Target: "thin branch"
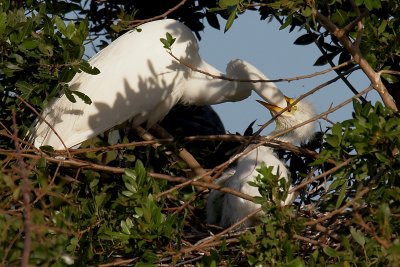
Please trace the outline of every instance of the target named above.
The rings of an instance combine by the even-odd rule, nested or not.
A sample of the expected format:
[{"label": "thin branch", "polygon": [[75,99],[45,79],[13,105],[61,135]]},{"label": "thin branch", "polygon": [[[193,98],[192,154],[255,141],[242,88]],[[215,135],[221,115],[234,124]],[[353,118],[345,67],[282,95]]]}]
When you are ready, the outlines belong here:
[{"label": "thin branch", "polygon": [[297,234],[294,234],[293,237],[295,239],[308,243],[319,246],[324,247],[328,246],[327,245],[319,242],[320,241],[315,240],[305,237],[301,236]]},{"label": "thin branch", "polygon": [[[194,157],[191,153],[190,153],[183,147],[179,149],[178,156],[187,163],[189,167],[193,170],[196,175],[201,176],[204,181],[209,182],[213,180],[211,178],[200,164]],[[167,132],[164,128],[157,124],[152,127],[152,128],[158,132],[161,136],[163,138],[173,138],[173,136]]]},{"label": "thin branch", "polygon": [[[262,208],[258,208],[247,215],[238,221],[234,224],[220,232],[210,237],[208,237],[196,243],[196,245],[200,245],[203,246],[206,244],[208,244],[217,240],[224,236],[226,234],[230,232],[234,229],[243,224],[245,221],[254,216],[258,213],[262,211]],[[191,249],[188,251],[184,251],[187,252],[194,250],[195,249]]]},{"label": "thin branch", "polygon": [[317,180],[325,177],[328,175],[333,173],[345,166],[346,166],[353,160],[351,159],[347,159],[347,160],[340,164],[317,176],[307,180],[303,182],[297,186],[289,190],[288,194],[292,193],[300,189]]},{"label": "thin branch", "polygon": [[[72,158],[70,159],[61,159],[48,156],[44,154],[42,155],[25,154],[21,153],[20,156],[23,157],[37,160],[44,157],[47,161],[55,163],[60,163],[64,166],[68,166],[85,169],[90,169],[100,171],[104,171],[117,174],[121,174],[125,173],[125,169],[123,168],[106,166],[84,161]],[[158,173],[148,172],[147,175],[156,179],[161,179],[176,183],[185,183],[185,185],[193,185],[203,187],[205,188],[218,190],[222,192],[231,194],[250,201],[254,201],[253,197],[226,187],[222,187],[213,183],[207,183],[198,181],[194,179],[189,180],[183,177],[175,177],[163,174]],[[0,154],[17,157],[19,155],[15,151],[11,151],[0,149]]]},{"label": "thin branch", "polygon": [[376,234],[375,230],[366,223],[365,222],[362,217],[359,213],[356,213],[354,214],[355,222],[358,224],[368,232],[378,243],[386,249],[390,248],[389,247],[389,243],[387,241],[387,240],[382,239]]},{"label": "thin branch", "polygon": [[139,20],[132,20],[129,24],[130,28],[133,28],[142,24],[156,20],[165,18],[167,16],[175,11],[185,4],[187,1],[188,0],[183,0],[180,2],[175,6],[171,8],[165,12],[161,14],[147,19]]},{"label": "thin branch", "polygon": [[13,127],[14,129],[13,134],[16,151],[16,156],[18,163],[18,167],[16,171],[20,176],[22,180],[21,187],[20,185],[22,195],[24,211],[24,242],[23,251],[21,259],[21,267],[28,267],[31,249],[32,235],[32,222],[31,209],[30,198],[31,186],[30,182],[28,178],[28,168],[20,152],[20,145],[18,141],[18,131],[15,112],[13,109],[12,113]]},{"label": "thin branch", "polygon": [[366,188],[361,191],[357,193],[355,197],[351,200],[347,202],[343,206],[338,209],[333,210],[335,211],[330,212],[324,216],[320,218],[310,221],[306,222],[304,225],[308,226],[309,225],[314,225],[331,218],[338,214],[342,213],[345,210],[356,203],[358,200],[362,198],[362,196],[366,194],[371,189],[367,188]]},{"label": "thin branch", "polygon": [[39,119],[47,124],[61,142],[65,149],[69,158],[70,157],[72,156],[69,153],[68,147],[65,144],[62,138],[61,137],[50,123],[46,121],[46,119],[37,112],[35,108],[28,103],[22,98],[16,94],[15,93],[15,97],[21,101],[23,103],[36,114]]},{"label": "thin branch", "polygon": [[[314,42],[320,51],[325,57],[331,67],[335,67],[336,66],[335,64],[321,45],[317,40],[314,40]],[[346,76],[341,76],[341,79],[350,90],[351,90],[353,94],[357,94],[359,93],[355,88],[349,81]],[[367,103],[367,100],[362,96],[361,95],[359,99],[364,103]],[[341,71],[340,73],[339,69],[335,69],[334,71],[335,71],[337,75],[340,75]],[[310,30],[309,32],[311,32]]]},{"label": "thin branch", "polygon": [[255,83],[278,82],[290,82],[298,80],[311,78],[328,73],[329,72],[349,65],[353,62],[350,60],[342,63],[342,64],[311,74],[293,77],[289,78],[271,79],[241,79],[225,76],[227,75],[214,74],[201,69],[199,69],[184,61],[175,56],[171,51],[165,51],[168,53],[177,61],[182,65],[194,71],[216,79],[239,82]]}]

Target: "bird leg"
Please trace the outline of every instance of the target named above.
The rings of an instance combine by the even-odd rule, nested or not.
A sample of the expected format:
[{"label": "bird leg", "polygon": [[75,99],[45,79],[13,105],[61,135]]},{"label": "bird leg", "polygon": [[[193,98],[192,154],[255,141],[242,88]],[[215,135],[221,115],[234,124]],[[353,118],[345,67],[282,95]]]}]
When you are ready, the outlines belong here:
[{"label": "bird leg", "polygon": [[[211,176],[209,175],[199,163],[185,148],[181,148],[179,151],[178,156],[183,160],[184,160],[197,176],[199,176],[206,182],[211,182],[212,180]],[[173,138],[173,136],[167,132],[164,128],[157,124],[156,124],[151,128],[154,130],[159,134],[161,138]]]}]

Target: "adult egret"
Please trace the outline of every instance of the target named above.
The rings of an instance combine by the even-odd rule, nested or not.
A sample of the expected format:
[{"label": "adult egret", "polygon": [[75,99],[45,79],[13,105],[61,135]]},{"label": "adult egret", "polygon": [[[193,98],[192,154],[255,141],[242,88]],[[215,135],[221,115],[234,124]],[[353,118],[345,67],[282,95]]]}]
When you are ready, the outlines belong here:
[{"label": "adult egret", "polygon": [[[178,21],[167,19],[147,23],[140,26],[141,31],[132,30],[121,36],[89,60],[90,64],[100,70],[100,75],[91,75],[83,72],[77,73],[69,83],[70,89],[80,91],[91,98],[92,104],[88,105],[79,99],[74,103],[70,102],[65,95],[53,100],[40,116],[48,123],[39,118],[32,130],[35,148],[46,145],[52,146],[56,149],[64,149],[64,145],[54,131],[59,135],[67,148],[78,146],[84,141],[130,119],[135,126],[147,122],[148,127],[162,119],[175,104],[180,103],[187,104],[206,105],[243,100],[249,96],[252,90],[256,91],[264,100],[272,104],[286,105],[281,92],[270,83],[245,83],[216,79],[192,70],[176,61],[162,46],[160,38],[169,33],[176,39],[171,50],[172,54],[184,62],[198,69],[215,74],[222,73],[203,60],[198,53],[199,47],[196,39],[188,27]],[[244,79],[266,79],[265,75],[252,65],[242,60],[233,60],[227,64],[226,75],[233,78]]]},{"label": "adult egret", "polygon": [[[257,170],[263,161],[267,166],[273,166],[272,172],[289,182],[290,174],[285,165],[274,152],[271,148],[263,146],[259,146],[239,159],[236,166],[232,169],[227,170],[220,178],[214,182],[221,186],[231,188],[237,191],[253,196],[260,196],[258,188],[248,184],[249,181],[254,181],[254,178],[259,174]],[[260,207],[260,205],[233,195],[216,190],[212,190],[209,195],[207,203],[207,223],[226,227],[238,221]],[[289,110],[281,114],[276,120],[276,128],[273,133],[288,129],[313,117],[315,113],[313,108],[308,102],[300,101]],[[314,123],[309,123],[277,138],[277,140],[294,143],[300,143],[305,141],[313,135],[314,129]],[[282,110],[282,107],[259,101],[270,110],[273,115]],[[295,193],[290,193],[282,204],[285,205],[291,204],[296,196]],[[242,224],[247,227],[255,224],[254,216]],[[290,98],[286,98],[289,104],[292,104],[294,100]]]}]

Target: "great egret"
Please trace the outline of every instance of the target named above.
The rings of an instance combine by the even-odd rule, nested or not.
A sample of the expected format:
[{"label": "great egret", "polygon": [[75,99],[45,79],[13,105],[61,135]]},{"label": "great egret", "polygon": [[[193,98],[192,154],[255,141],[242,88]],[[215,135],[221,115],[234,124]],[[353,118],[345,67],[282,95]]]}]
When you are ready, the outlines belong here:
[{"label": "great egret", "polygon": [[[272,172],[289,181],[290,174],[285,165],[274,152],[271,148],[263,146],[259,146],[239,159],[236,166],[232,169],[227,170],[215,183],[221,186],[231,188],[237,191],[253,196],[260,196],[258,188],[248,184],[249,181],[253,181],[255,177],[259,174],[257,170],[263,161],[268,166],[273,166]],[[209,195],[207,203],[207,223],[223,227],[227,227],[243,218],[260,207],[260,205],[233,195],[216,190],[212,190]],[[273,133],[288,129],[313,117],[315,114],[313,107],[307,102],[301,101],[282,114],[276,119],[276,128]],[[313,135],[314,129],[314,123],[309,123],[275,139],[277,140],[294,143],[300,143],[305,141]],[[259,101],[270,110],[273,115],[282,110],[282,108],[278,106]],[[295,193],[290,193],[282,204],[287,205],[291,204],[296,196]],[[251,218],[242,225],[246,227],[254,225],[255,220]],[[294,100],[290,98],[286,98],[289,104],[292,104]]]},{"label": "great egret", "polygon": [[[46,122],[39,118],[32,130],[35,148],[46,145],[52,146],[56,149],[64,149],[62,142],[47,123],[58,133],[67,148],[78,146],[84,141],[130,119],[135,126],[145,122],[150,126],[162,119],[175,104],[180,103],[186,104],[207,105],[244,100],[249,96],[252,90],[256,91],[264,100],[272,104],[286,105],[282,93],[270,83],[245,83],[216,79],[192,70],[176,61],[162,46],[160,38],[170,33],[176,40],[171,49],[172,54],[184,62],[198,69],[215,74],[221,74],[218,70],[203,60],[198,53],[199,47],[196,39],[190,30],[183,24],[175,20],[167,19],[147,23],[140,26],[141,31],[133,30],[126,33],[117,39],[89,60],[90,64],[100,70],[100,74],[92,75],[82,72],[76,74],[69,84],[71,90],[78,90],[91,98],[92,104],[88,105],[78,98],[76,103],[70,102],[65,95],[53,100],[43,112],[42,117]],[[233,60],[227,64],[226,75],[233,78],[244,79],[266,79],[265,75],[252,65],[242,60]]]}]

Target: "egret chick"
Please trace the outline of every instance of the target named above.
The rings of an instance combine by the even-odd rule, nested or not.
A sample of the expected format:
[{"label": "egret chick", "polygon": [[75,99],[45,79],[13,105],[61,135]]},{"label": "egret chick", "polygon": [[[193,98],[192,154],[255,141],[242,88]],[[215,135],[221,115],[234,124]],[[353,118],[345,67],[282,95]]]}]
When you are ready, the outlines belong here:
[{"label": "egret chick", "polygon": [[[90,65],[99,69],[101,74],[93,75],[82,72],[77,73],[69,83],[69,88],[83,93],[91,99],[92,105],[85,104],[80,98],[74,104],[64,95],[51,101],[48,106],[34,124],[31,131],[35,147],[46,146],[51,146],[55,149],[61,149],[79,146],[82,142],[130,119],[135,127],[146,122],[148,127],[159,121],[177,104],[211,105],[226,102],[240,101],[248,97],[254,91],[270,104],[286,106],[282,93],[271,83],[247,83],[216,79],[191,69],[181,64],[172,57],[161,44],[160,39],[170,33],[175,40],[170,51],[177,58],[195,68],[213,74],[221,75],[221,72],[203,60],[199,54],[199,47],[196,39],[189,28],[177,21],[168,19],[145,23],[139,27],[141,31],[132,30],[119,37],[89,60]],[[237,59],[228,63],[226,70],[226,76],[239,79],[268,79],[263,73],[249,63]]]},{"label": "egret chick", "polygon": [[[261,196],[257,188],[248,184],[248,182],[252,181],[259,175],[258,170],[263,162],[268,166],[273,166],[272,173],[281,177],[290,183],[290,174],[286,167],[285,163],[279,158],[271,148],[263,146],[259,146],[238,160],[236,167],[225,172],[215,183],[223,187],[227,187],[251,196]],[[207,203],[207,223],[221,226],[225,228],[235,223],[260,207],[260,205],[233,195],[216,190],[212,190],[209,195]],[[305,101],[301,101],[296,104],[276,118],[276,128],[272,134],[288,129],[315,116],[315,112],[312,106]],[[275,139],[277,140],[293,143],[300,143],[304,142],[312,136],[314,131],[315,123],[309,123]],[[273,116],[284,108],[260,101],[258,101],[270,110]],[[295,193],[290,193],[286,198],[281,205],[288,205],[292,203],[296,197]],[[242,226],[247,227],[254,225],[257,219],[257,215],[245,221]],[[285,97],[288,104],[292,104],[295,100]]]}]

